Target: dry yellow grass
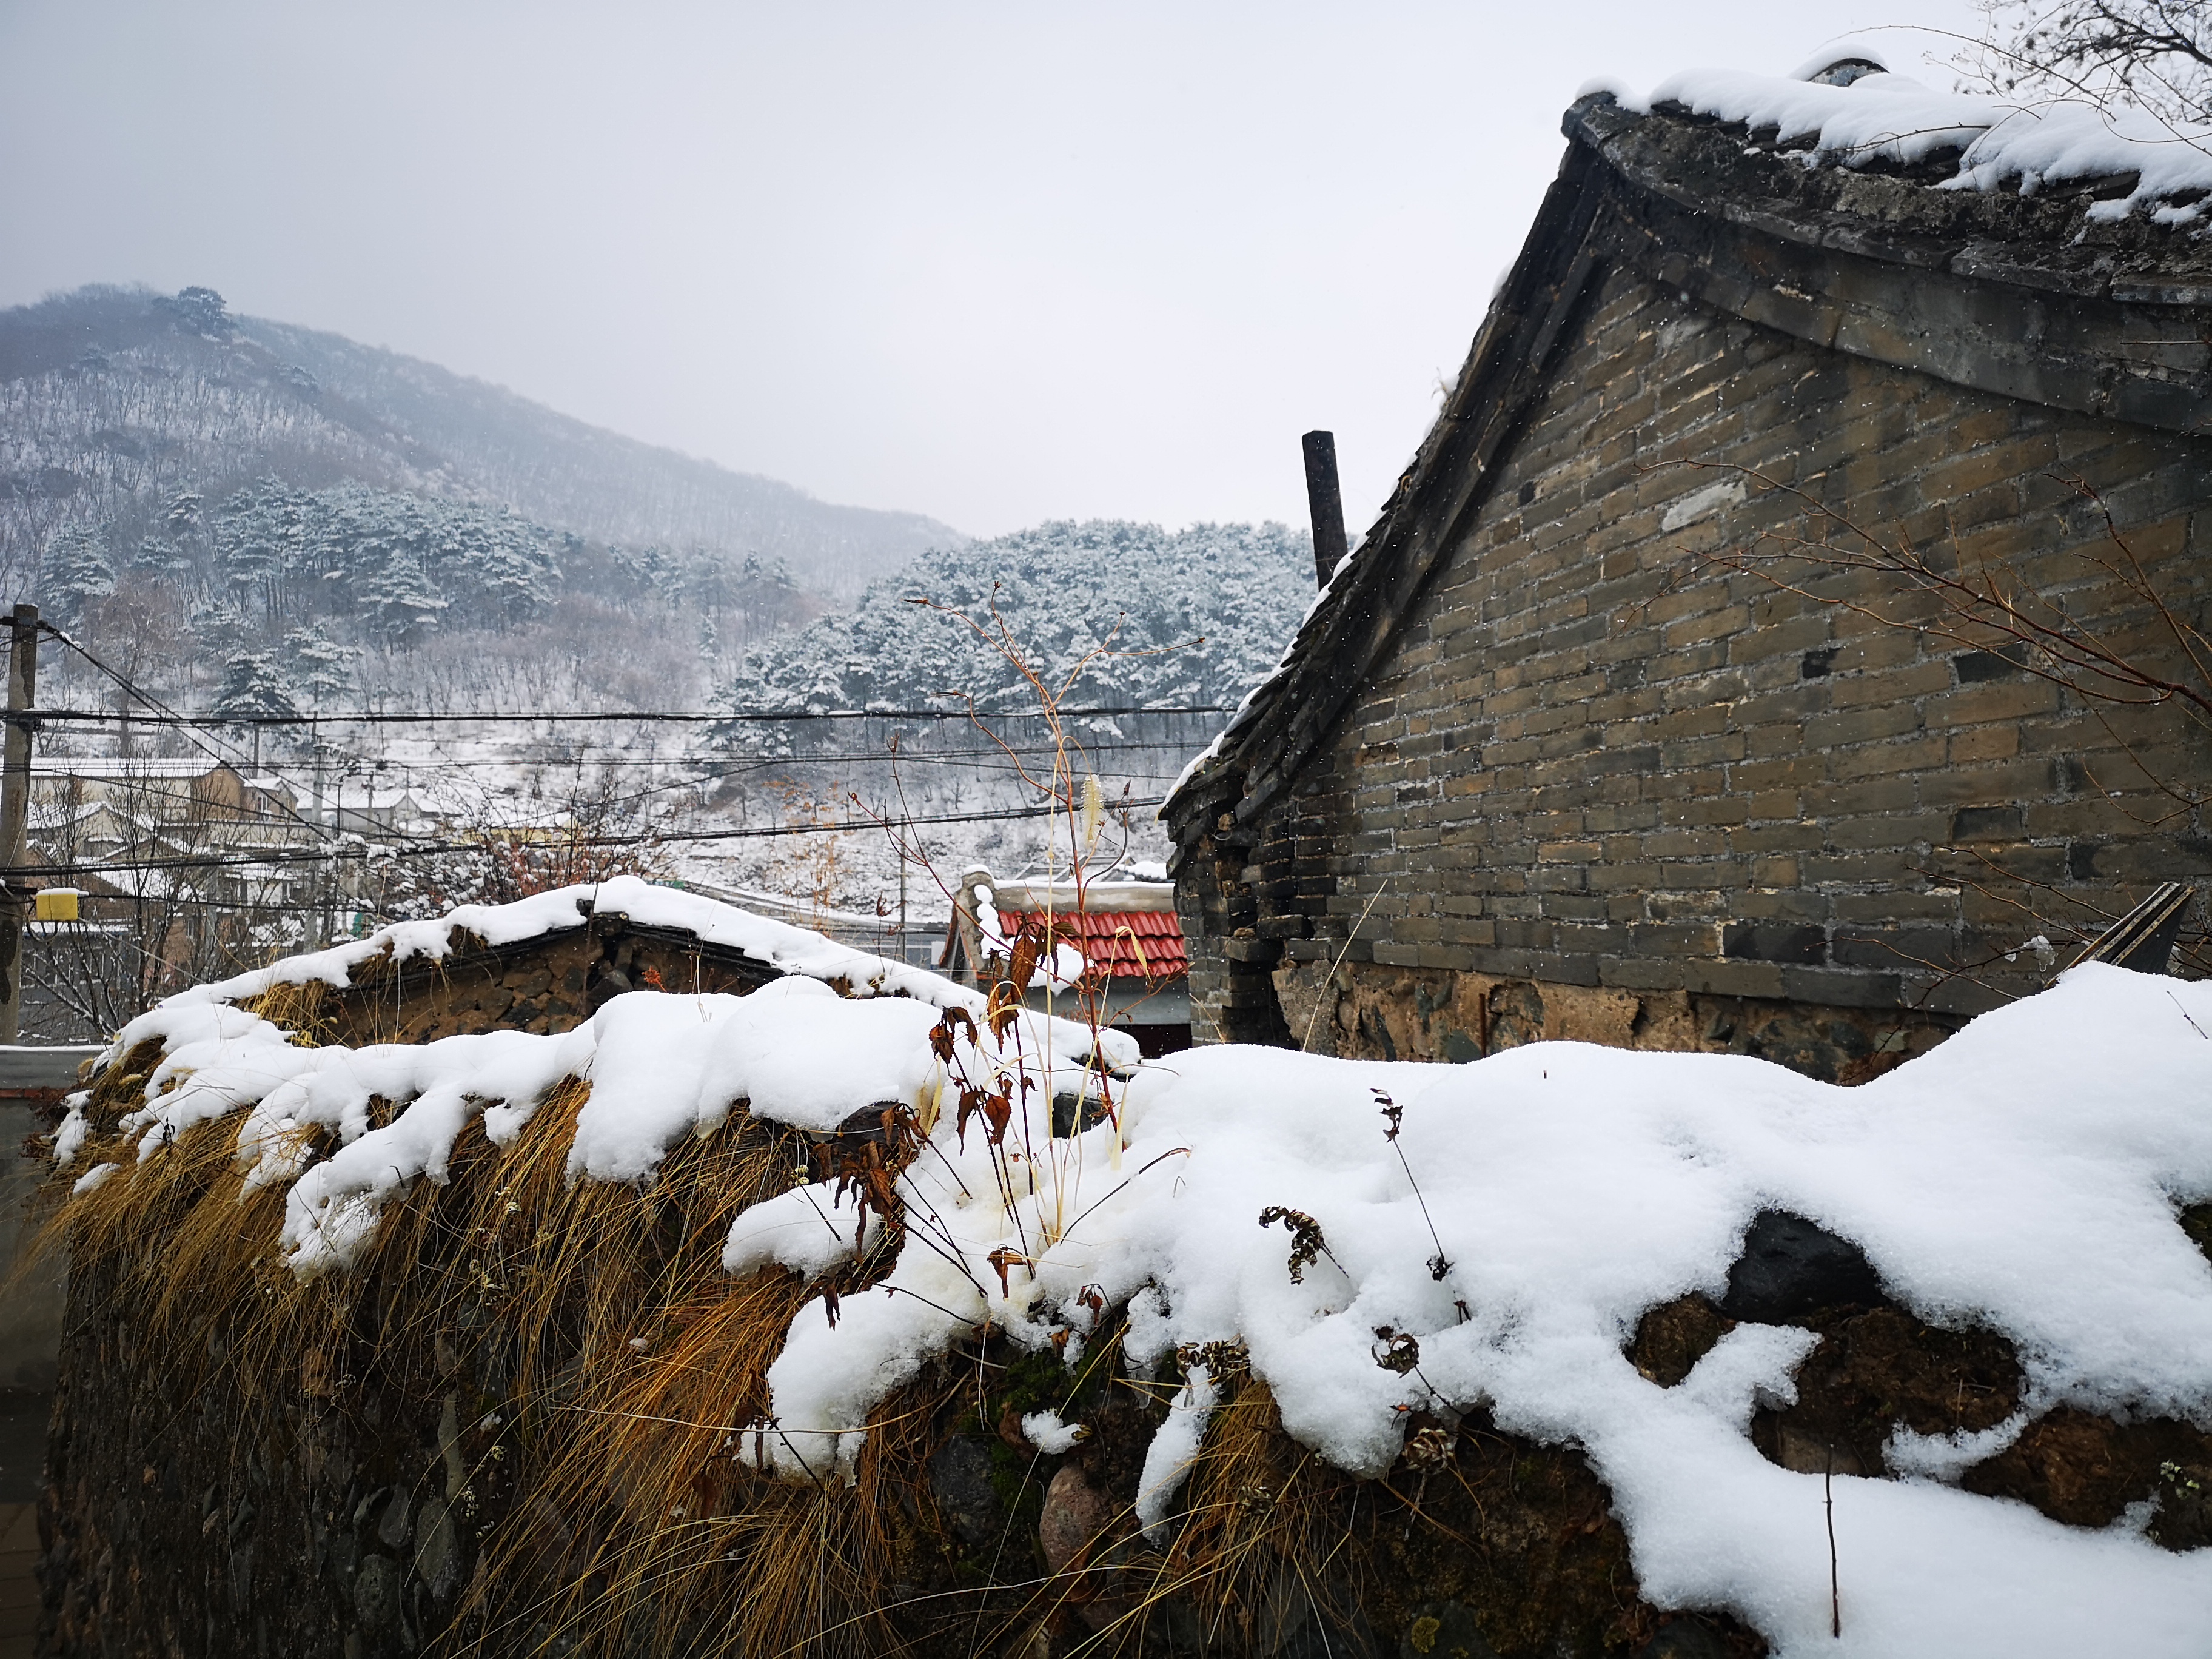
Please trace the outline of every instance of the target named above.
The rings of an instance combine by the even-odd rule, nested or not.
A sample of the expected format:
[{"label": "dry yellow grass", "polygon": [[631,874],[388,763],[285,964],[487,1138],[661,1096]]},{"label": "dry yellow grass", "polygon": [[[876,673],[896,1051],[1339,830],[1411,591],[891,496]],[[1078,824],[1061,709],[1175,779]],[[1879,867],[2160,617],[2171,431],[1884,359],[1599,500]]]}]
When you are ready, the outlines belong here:
[{"label": "dry yellow grass", "polygon": [[[456,1653],[874,1656],[901,1651],[924,1635],[966,1652],[1018,1650],[1041,1625],[1087,1653],[1154,1647],[1163,1607],[1200,1619],[1212,1641],[1248,1646],[1322,1596],[1340,1487],[1284,1436],[1266,1388],[1243,1375],[1214,1420],[1189,1480],[1187,1522],[1165,1554],[1125,1542],[1071,1572],[1039,1581],[1026,1535],[1000,1551],[1002,1591],[957,1578],[930,1492],[926,1461],[976,1389],[969,1362],[925,1375],[874,1413],[853,1484],[789,1485],[754,1473],[739,1460],[738,1431],[769,1407],[763,1376],[810,1292],[780,1270],[733,1281],[720,1268],[721,1245],[738,1211],[787,1187],[805,1138],[737,1109],[718,1130],[679,1143],[645,1185],[569,1183],[565,1165],[588,1084],[572,1078],[556,1087],[504,1149],[472,1124],[454,1147],[448,1185],[420,1182],[392,1203],[355,1271],[300,1284],[280,1261],[281,1193],[241,1194],[234,1117],[202,1125],[140,1163],[113,1123],[139,1100],[154,1055],[142,1049],[94,1090],[94,1135],[76,1167],[118,1161],[113,1178],[57,1206],[47,1231],[128,1306],[166,1366],[179,1413],[216,1389],[242,1447],[306,1400],[343,1414],[368,1383],[453,1429],[418,1479],[416,1499],[449,1501],[474,1532],[477,1569],[441,1646]],[[314,992],[302,989],[282,1012],[311,1027],[327,1014]],[[1110,1340],[1092,1355],[1105,1377],[1119,1368]],[[846,1289],[863,1284],[880,1261],[848,1269]]]}]

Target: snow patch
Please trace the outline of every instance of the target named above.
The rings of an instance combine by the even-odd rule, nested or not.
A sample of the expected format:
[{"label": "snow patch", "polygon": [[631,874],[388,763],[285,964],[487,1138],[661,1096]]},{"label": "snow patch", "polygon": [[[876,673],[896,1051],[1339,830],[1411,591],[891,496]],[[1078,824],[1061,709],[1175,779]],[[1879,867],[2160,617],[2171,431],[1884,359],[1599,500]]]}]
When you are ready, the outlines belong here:
[{"label": "snow patch", "polygon": [[1025,1414],[1020,1419],[1020,1426],[1024,1437],[1042,1453],[1054,1455],[1064,1455],[1090,1437],[1088,1426],[1079,1424],[1065,1424],[1054,1412],[1043,1411]]},{"label": "snow patch", "polygon": [[1165,1522],[1175,1498],[1200,1449],[1206,1424],[1219,1401],[1219,1388],[1203,1363],[1187,1367],[1185,1388],[1170,1406],[1167,1419],[1154,1433],[1140,1473],[1134,1514],[1147,1540],[1157,1544],[1165,1542]]},{"label": "snow patch", "polygon": [[1741,477],[1734,477],[1701,488],[1672,502],[1662,516],[1662,533],[1671,533],[1747,499],[1747,487]]}]

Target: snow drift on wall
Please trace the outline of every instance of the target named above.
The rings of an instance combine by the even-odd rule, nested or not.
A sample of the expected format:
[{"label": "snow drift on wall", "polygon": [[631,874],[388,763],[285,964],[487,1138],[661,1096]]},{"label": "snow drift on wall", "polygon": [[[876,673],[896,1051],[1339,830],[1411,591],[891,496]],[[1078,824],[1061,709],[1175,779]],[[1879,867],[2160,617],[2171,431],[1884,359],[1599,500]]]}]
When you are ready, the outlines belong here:
[{"label": "snow drift on wall", "polygon": [[[1073,1364],[1109,1310],[1127,1310],[1126,1362],[1154,1372],[1182,1351],[1184,1389],[1147,1457],[1139,1519],[1163,1527],[1215,1396],[1195,1344],[1242,1343],[1292,1436],[1342,1469],[1379,1474],[1397,1457],[1408,1414],[1487,1408],[1503,1431],[1580,1448],[1612,1492],[1644,1595],[1661,1607],[1730,1607],[1786,1654],[2201,1653],[2212,1551],[2172,1554],[2141,1536],[2142,1515],[2104,1532],[2072,1528],[1940,1479],[2056,1405],[2212,1422],[2212,1268],[2176,1223],[2176,1206],[2212,1196],[2212,988],[2089,964],[1870,1085],[1838,1090],[1748,1057],[1628,1053],[1576,1043],[1535,1043],[1464,1066],[1365,1063],[1225,1046],[1140,1064],[1125,1043],[1025,1013],[997,1034],[923,999],[845,999],[786,981],[743,998],[631,994],[569,1035],[451,1038],[415,1048],[308,1049],[223,1000],[242,984],[173,999],[122,1033],[112,1057],[152,1034],[167,1046],[128,1126],[151,1156],[188,1119],[236,1115],[240,1164],[289,1192],[284,1243],[297,1272],[344,1270],[374,1232],[379,1206],[412,1179],[438,1180],[455,1133],[476,1113],[499,1142],[567,1076],[589,1079],[569,1164],[572,1179],[646,1180],[670,1146],[742,1109],[822,1134],[871,1110],[898,1111],[926,1141],[897,1176],[905,1238],[889,1274],[870,1289],[803,1305],[770,1371],[773,1415],[740,1428],[746,1456],[795,1480],[848,1477],[872,1408],[930,1358],[988,1326]],[[1754,1214],[1778,1206],[1811,1218],[1862,1249],[1889,1297],[1931,1324],[1994,1328],[2018,1346],[2027,1377],[2020,1413],[1973,1448],[1892,1443],[1892,1480],[1838,1475],[1832,1487],[1845,1635],[1833,1642],[1822,1480],[1762,1458],[1747,1432],[1757,1405],[1790,1400],[1814,1335],[1793,1325],[1740,1323],[1671,1389],[1640,1375],[1622,1351],[1644,1311],[1692,1290],[1718,1296]],[[806,1181],[739,1215],[723,1255],[732,1273],[780,1264],[811,1279],[848,1260],[872,1224],[850,1193]],[[1004,1091],[1003,1132],[955,1105],[968,1084]],[[301,1158],[286,1129],[313,1121],[343,1143],[325,1159]],[[1055,1137],[1054,1096],[1073,1094],[1095,1123]],[[383,1129],[359,1109],[373,1091],[412,1101]],[[304,963],[270,973],[297,980],[332,971]]]}]

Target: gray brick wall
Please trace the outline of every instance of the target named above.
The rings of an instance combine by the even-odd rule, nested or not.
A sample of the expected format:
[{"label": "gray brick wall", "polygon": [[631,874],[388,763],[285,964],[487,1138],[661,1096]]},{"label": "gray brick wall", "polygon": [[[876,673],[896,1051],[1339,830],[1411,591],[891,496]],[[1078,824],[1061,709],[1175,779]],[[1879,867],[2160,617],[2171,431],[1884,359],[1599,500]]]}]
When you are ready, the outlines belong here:
[{"label": "gray brick wall", "polygon": [[[2212,449],[2205,441],[2015,402],[1800,342],[1704,308],[1624,271],[1601,284],[1479,520],[1417,602],[1331,740],[1259,823],[1207,842],[1182,878],[1199,1040],[1264,1027],[1263,972],[1290,1026],[1306,1023],[1324,981],[1355,1002],[1423,984],[1427,1003],[1451,1007],[1458,980],[1701,999],[1693,1019],[1643,1018],[1656,1046],[1729,1046],[1705,1033],[1763,1003],[1845,1011],[1855,1043],[1942,1027],[2039,982],[2036,956],[2001,957],[2041,930],[2063,944],[2165,878],[2197,878],[2212,863],[2190,800],[2212,777],[2204,733],[2171,708],[2101,708],[2024,671],[2006,655],[1914,629],[1936,609],[1884,578],[1830,574],[1801,593],[1698,562],[1698,556],[1846,534],[1839,520],[2065,598],[2139,659],[2172,659],[2176,640],[2154,613],[2120,603],[2101,564],[2120,556],[2104,514],[2187,623],[2204,621]],[[1370,1053],[1354,1012],[1316,1021],[1313,1046]]]}]

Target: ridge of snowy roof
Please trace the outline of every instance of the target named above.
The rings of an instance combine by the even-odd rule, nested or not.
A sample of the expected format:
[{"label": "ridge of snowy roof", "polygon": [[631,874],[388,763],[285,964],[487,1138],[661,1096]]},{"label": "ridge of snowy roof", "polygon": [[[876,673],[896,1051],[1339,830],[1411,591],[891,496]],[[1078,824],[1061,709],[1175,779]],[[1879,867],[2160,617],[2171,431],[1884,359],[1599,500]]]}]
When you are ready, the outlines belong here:
[{"label": "ridge of snowy roof", "polygon": [[1864,75],[1844,85],[1824,84],[1806,77],[1844,56],[1873,58],[1878,49],[1853,41],[1847,51],[1832,49],[1791,77],[1712,68],[1686,70],[1662,81],[1641,100],[1611,88],[1622,107],[1646,112],[1671,107],[1753,130],[1775,129],[1777,148],[1804,155],[1808,163],[1862,167],[1878,161],[1916,165],[1948,152],[1959,152],[1955,174],[1932,187],[1990,191],[2010,185],[2030,195],[2043,185],[2137,174],[2136,185],[2125,197],[2093,205],[2092,218],[2118,220],[2142,206],[2193,191],[2212,191],[2212,125],[2172,125],[2139,111],[2106,112],[2082,101],[2065,99],[2016,100],[1938,90],[1893,70]]}]

